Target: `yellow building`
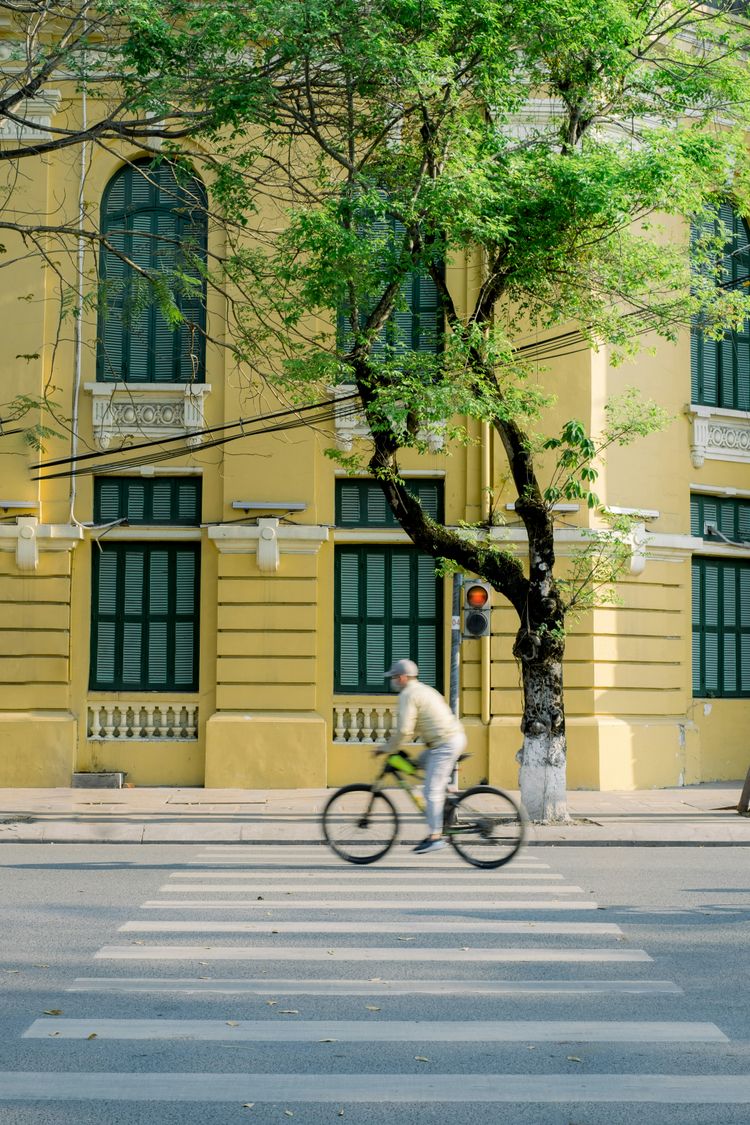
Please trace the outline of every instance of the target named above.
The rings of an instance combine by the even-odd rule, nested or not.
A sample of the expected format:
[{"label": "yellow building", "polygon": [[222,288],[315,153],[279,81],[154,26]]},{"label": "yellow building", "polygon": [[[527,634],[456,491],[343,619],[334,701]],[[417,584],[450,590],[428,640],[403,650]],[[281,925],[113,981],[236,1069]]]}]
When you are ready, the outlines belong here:
[{"label": "yellow building", "polygon": [[[106,253],[100,265],[110,285],[106,316],[80,294],[82,316],[59,320],[55,266],[27,256],[6,274],[2,293],[4,400],[51,391],[63,421],[45,420],[65,436],[48,441],[48,457],[111,451],[93,475],[34,480],[37,456],[17,433],[0,436],[0,631],[0,786],[67,786],[75,772],[117,770],[135,785],[286,787],[332,785],[369,776],[368,748],[388,729],[394,705],[381,676],[393,657],[417,658],[427,679],[447,691],[451,590],[393,522],[375,483],[345,476],[323,452],[329,446],[352,449],[367,433],[343,402],[330,425],[244,438],[224,448],[202,432],[250,415],[245,389],[220,343],[224,328],[219,297],[191,294],[190,318],[208,317],[210,344],[169,329],[152,306],[124,315],[119,259]],[[692,348],[689,334],[624,368],[611,368],[604,353],[579,353],[555,362],[543,382],[558,396],[548,429],[576,416],[594,433],[602,428],[606,399],[634,384],[675,416],[665,433],[609,455],[597,488],[604,504],[639,516],[629,574],[621,584],[621,602],[594,609],[572,627],[565,670],[570,787],[622,789],[735,778],[746,773],[750,646],[750,334]],[[198,184],[178,184],[166,165],[147,175],[137,152],[97,155],[86,183],[87,206],[99,208],[104,229],[119,230],[125,253],[149,265],[162,237],[219,238],[201,226]],[[473,753],[464,777],[515,786],[521,700],[518,670],[512,656],[513,612],[495,599],[491,637],[463,642],[460,702]],[[482,533],[524,549],[524,537],[502,488],[505,460],[495,440],[477,423],[474,444],[446,451],[439,431],[430,435],[430,454],[404,456],[403,469],[425,505],[454,526],[488,520],[489,488],[505,520]],[[78,191],[76,159],[60,156],[40,165],[25,188],[24,207],[41,216]],[[577,552],[597,515],[563,504],[559,513],[559,556]],[[166,440],[179,455],[142,469],[117,452],[124,441]],[[252,400],[255,417],[285,408],[269,392]],[[468,275],[457,266],[448,275],[457,300],[467,295]],[[734,268],[748,270],[748,255],[733,256]]]}]

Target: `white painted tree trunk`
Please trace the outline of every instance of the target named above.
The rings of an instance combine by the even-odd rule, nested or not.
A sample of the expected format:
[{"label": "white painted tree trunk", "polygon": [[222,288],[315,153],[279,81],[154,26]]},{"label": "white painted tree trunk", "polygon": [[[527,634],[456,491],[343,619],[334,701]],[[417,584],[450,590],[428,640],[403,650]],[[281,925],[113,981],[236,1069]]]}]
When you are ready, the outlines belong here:
[{"label": "white painted tree trunk", "polygon": [[522,727],[524,739],[518,758],[520,764],[519,781],[522,802],[530,819],[542,823],[560,823],[568,820],[566,796],[566,740],[562,693],[562,663],[557,661],[545,660],[523,664],[524,712]]}]

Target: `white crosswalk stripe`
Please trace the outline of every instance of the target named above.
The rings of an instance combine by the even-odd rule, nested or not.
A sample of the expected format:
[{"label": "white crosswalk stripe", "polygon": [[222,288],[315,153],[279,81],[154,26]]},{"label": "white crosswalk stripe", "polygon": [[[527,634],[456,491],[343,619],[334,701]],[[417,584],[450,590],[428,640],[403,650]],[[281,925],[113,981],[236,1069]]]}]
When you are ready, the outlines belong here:
[{"label": "white crosswalk stripe", "polygon": [[106,945],[94,955],[97,960],[192,960],[323,961],[357,961],[515,962],[649,962],[653,959],[644,951],[639,949],[530,947],[454,948],[414,947],[342,946],[335,948],[305,946],[175,945]]},{"label": "white crosswalk stripe", "polygon": [[[371,897],[364,899],[318,899],[313,901],[288,899],[260,899],[256,897],[237,900],[169,901],[147,900],[147,908],[157,907],[198,909],[202,908],[221,909],[241,909],[253,912],[273,910],[338,911],[372,911],[375,900]],[[517,899],[497,900],[488,905],[486,895],[482,906],[477,900],[460,900],[428,899],[420,900],[420,911],[471,910],[476,913],[533,909],[542,911],[557,910],[571,912],[597,910],[598,904],[590,900],[581,901],[559,900],[541,898],[537,900]],[[403,910],[408,907],[414,910],[413,897],[411,903],[400,899],[377,899],[377,905],[379,910]]]},{"label": "white crosswalk stripe", "polygon": [[256,933],[270,934],[275,933],[389,933],[393,934],[520,933],[594,935],[621,935],[622,931],[616,924],[606,923],[543,922],[536,920],[496,920],[474,921],[463,919],[435,921],[325,921],[304,920],[292,921],[214,921],[179,921],[171,920],[163,921],[129,922],[119,926],[120,932],[145,932]]},{"label": "white crosswalk stripe", "polygon": [[128,1039],[186,1039],[212,1041],[293,1042],[321,1042],[323,1037],[340,1042],[538,1042],[728,1042],[727,1038],[713,1023],[648,1021],[489,1021],[475,1020],[462,1022],[337,1020],[253,1021],[117,1019],[65,1019],[37,1019],[24,1034],[24,1038],[44,1038],[54,1031],[57,1038],[86,1039],[95,1031],[97,1038]]},{"label": "white crosswalk stripe", "polygon": [[679,995],[684,991],[672,981],[646,980],[540,980],[382,980],[310,979],[184,978],[91,977],[78,979],[65,990],[71,992],[151,992],[218,993],[231,995],[280,996],[397,996],[430,995],[499,996],[522,994],[572,995],[577,994],[666,994]]},{"label": "white crosswalk stripe", "polygon": [[191,1102],[303,1104],[308,1103],[462,1103],[650,1103],[672,1105],[750,1105],[750,1076],[738,1075],[696,1076],[689,1074],[605,1074],[573,1075],[562,1073],[526,1074],[462,1074],[378,1073],[374,1074],[226,1073],[146,1073],[140,1074],[104,1072],[71,1073],[34,1071],[0,1074],[0,1098],[8,1101],[49,1099],[57,1101]]},{"label": "white crosswalk stripe", "polygon": [[[207,845],[173,870],[156,897],[140,902],[138,910],[168,915],[126,920],[118,932],[143,938],[102,946],[93,956],[103,975],[77,978],[67,988],[85,1008],[77,1013],[34,1019],[22,1037],[56,1056],[85,1039],[161,1042],[173,1058],[183,1042],[192,1044],[191,1060],[203,1058],[212,1045],[306,1045],[304,1051],[321,1051],[319,1074],[310,1054],[298,1073],[253,1072],[252,1055],[240,1074],[217,1068],[139,1073],[74,1070],[58,1065],[36,1071],[0,1074],[0,1101],[190,1102],[293,1105],[347,1103],[449,1104],[660,1103],[672,1105],[750,1105],[750,1075],[704,1073],[677,1066],[678,1073],[562,1073],[554,1066],[542,1073],[496,1073],[497,1051],[487,1073],[449,1073],[420,1069],[421,1053],[406,1070],[369,1073],[367,1050],[407,1044],[423,1052],[425,1045],[459,1051],[480,1044],[505,1044],[502,1054],[538,1043],[650,1045],[651,1051],[726,1047],[730,1040],[719,1025],[702,1020],[653,1018],[647,1003],[660,997],[660,1018],[685,994],[675,982],[654,977],[649,950],[632,947],[616,922],[574,917],[600,909],[587,893],[528,852],[501,871],[471,870],[450,854],[421,858],[397,847],[375,868],[348,867],[319,844]],[[179,998],[198,998],[205,1007],[214,996],[257,998],[250,1019],[179,1018]],[[171,994],[173,1018],[148,1016],[149,995]],[[335,1001],[348,997],[372,998],[348,1011],[359,1018],[339,1018]],[[631,1006],[621,1019],[597,1018],[618,1010],[606,998],[630,998]],[[327,1044],[340,1044],[345,1062],[330,1069]],[[115,976],[119,962],[132,962],[138,976]],[[574,1001],[576,1015],[591,1013],[591,1018],[563,1018]],[[132,1121],[149,1125],[155,1116],[149,1110]],[[158,967],[184,975],[147,975]],[[464,998],[473,999],[473,1007],[455,1010]],[[111,1014],[105,1002],[123,996]],[[372,1121],[389,1121],[385,1110]]]}]

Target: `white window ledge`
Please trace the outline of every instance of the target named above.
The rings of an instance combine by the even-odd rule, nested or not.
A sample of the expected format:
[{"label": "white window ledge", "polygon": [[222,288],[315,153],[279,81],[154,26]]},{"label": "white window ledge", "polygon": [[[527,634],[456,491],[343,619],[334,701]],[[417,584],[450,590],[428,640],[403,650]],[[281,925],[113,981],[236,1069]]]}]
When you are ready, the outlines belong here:
[{"label": "white window ledge", "polygon": [[185,436],[187,447],[199,446],[202,442],[203,436],[196,432],[205,428],[204,398],[211,390],[210,384],[196,383],[157,383],[96,382],[84,384],[84,388],[92,397],[92,423],[96,444],[102,449],[107,449],[115,438],[129,437],[136,441]]},{"label": "white window ledge", "polygon": [[715,460],[750,463],[750,412],[693,404],[686,406],[685,412],[692,421],[691,457],[694,468],[701,468],[706,460]]}]

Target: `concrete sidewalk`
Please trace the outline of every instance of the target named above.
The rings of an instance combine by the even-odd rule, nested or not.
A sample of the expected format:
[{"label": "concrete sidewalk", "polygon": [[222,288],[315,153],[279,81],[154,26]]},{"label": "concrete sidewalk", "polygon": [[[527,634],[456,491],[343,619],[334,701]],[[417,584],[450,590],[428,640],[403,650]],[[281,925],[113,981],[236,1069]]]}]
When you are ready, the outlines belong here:
[{"label": "concrete sidewalk", "polygon": [[[318,816],[330,790],[263,790],[166,788],[105,789],[0,789],[0,842],[196,843],[207,842],[305,843],[321,841]],[[538,845],[583,845],[697,846],[750,845],[750,817],[736,814],[742,781],[668,789],[621,792],[570,792],[569,810],[574,823],[561,826],[530,826],[529,842]],[[402,836],[418,838],[423,825],[400,793],[396,797],[405,814]]]}]

